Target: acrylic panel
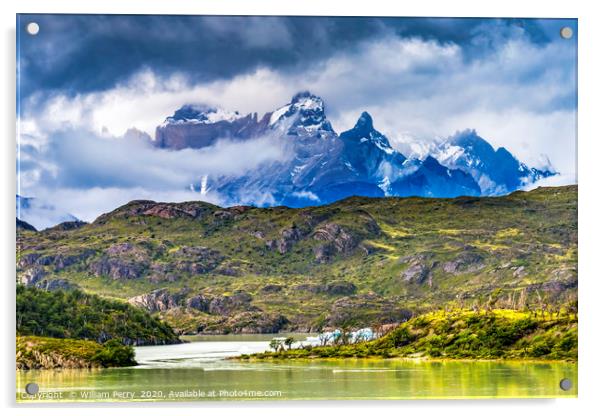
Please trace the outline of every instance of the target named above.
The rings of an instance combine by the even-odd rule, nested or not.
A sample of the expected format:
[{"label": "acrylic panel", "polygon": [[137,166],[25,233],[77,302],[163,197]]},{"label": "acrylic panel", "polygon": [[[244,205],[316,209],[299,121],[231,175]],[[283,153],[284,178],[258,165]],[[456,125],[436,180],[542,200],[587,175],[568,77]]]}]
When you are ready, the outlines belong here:
[{"label": "acrylic panel", "polygon": [[577,397],[577,19],[356,17],[97,15],[23,14],[17,16],[16,398],[19,403],[57,402],[498,398]]}]

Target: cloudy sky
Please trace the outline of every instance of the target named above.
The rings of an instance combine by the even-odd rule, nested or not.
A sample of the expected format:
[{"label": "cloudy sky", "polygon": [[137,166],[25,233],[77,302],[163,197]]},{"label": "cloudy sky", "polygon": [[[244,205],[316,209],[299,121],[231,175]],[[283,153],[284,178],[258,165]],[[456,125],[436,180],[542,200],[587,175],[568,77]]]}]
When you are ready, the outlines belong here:
[{"label": "cloudy sky", "polygon": [[[184,103],[204,103],[242,112],[266,113],[288,102],[295,92],[309,90],[325,99],[327,115],[338,133],[352,127],[362,111],[371,112],[376,128],[387,135],[394,146],[405,151],[408,142],[429,143],[470,127],[495,146],[505,146],[522,161],[537,168],[548,160],[570,182],[575,182],[577,21],[573,20],[376,18],[22,15],[19,19],[19,82],[18,193],[51,202],[59,210],[87,220],[132,199],[179,200],[193,199],[186,187],[202,167],[206,173],[251,169],[253,165],[279,156],[279,151],[260,138],[244,147],[223,143],[210,151],[169,152],[150,149],[120,138],[132,126],[153,136],[155,127]],[[24,28],[32,20],[41,25],[38,36],[26,35]],[[558,31],[568,25],[575,34],[571,40],[561,38]]]}]

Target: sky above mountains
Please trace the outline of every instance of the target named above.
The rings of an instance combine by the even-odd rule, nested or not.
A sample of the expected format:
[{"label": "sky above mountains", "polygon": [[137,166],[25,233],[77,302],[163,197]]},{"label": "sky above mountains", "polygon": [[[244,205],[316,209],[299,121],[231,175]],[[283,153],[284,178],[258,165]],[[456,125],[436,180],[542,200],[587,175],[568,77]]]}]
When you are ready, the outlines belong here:
[{"label": "sky above mountains", "polygon": [[[180,200],[191,199],[184,186],[194,167],[223,159],[248,169],[250,153],[278,157],[279,148],[272,148],[262,139],[242,150],[223,144],[208,155],[198,152],[184,152],[178,157],[156,150],[138,149],[118,138],[133,126],[154,136],[155,127],[184,103],[204,103],[242,112],[270,112],[288,102],[295,92],[309,90],[325,99],[327,116],[338,133],[351,128],[363,110],[373,115],[375,125],[398,149],[407,149],[407,142],[426,143],[472,127],[496,147],[505,146],[522,161],[539,168],[550,160],[556,170],[575,183],[576,159],[576,20],[269,17],[20,15],[19,21],[19,60],[20,134],[19,193],[44,198],[59,195],[70,202],[63,208],[88,221],[98,211],[137,198]],[[39,22],[40,34],[31,37],[22,30],[29,21]],[[558,34],[563,26],[571,26],[575,36],[567,41]],[[250,158],[261,164],[263,157]]]}]

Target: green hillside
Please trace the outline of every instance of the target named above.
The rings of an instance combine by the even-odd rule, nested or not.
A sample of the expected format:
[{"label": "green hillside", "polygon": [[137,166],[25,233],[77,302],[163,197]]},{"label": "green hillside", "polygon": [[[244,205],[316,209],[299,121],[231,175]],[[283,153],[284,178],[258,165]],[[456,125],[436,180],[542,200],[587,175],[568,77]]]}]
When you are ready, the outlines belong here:
[{"label": "green hillside", "polygon": [[242,356],[242,359],[294,359],[317,358],[362,358],[373,357],[388,358],[399,357],[420,358],[483,359],[530,359],[577,360],[577,317],[568,310],[562,310],[555,314],[543,314],[537,315],[506,310],[494,310],[481,313],[463,310],[454,310],[447,312],[441,311],[422,315],[411,319],[380,338],[372,341],[349,344],[341,338],[335,345],[310,347],[255,354]]},{"label": "green hillside", "polygon": [[178,338],[170,327],[145,311],[134,307],[124,302],[107,300],[94,295],[86,294],[78,290],[62,291],[46,291],[31,287],[26,287],[19,285],[17,289],[16,304],[16,328],[18,336],[32,335],[53,338],[90,340],[99,343],[104,343],[109,340],[116,340],[125,345],[145,345],[166,344],[178,342]]},{"label": "green hillside", "polygon": [[17,239],[17,276],[21,284],[49,290],[78,288],[82,291],[128,301],[159,316],[181,332],[272,332],[280,330],[306,331],[339,326],[358,326],[402,322],[413,316],[451,304],[461,308],[535,310],[552,311],[577,300],[577,186],[568,186],[513,193],[503,197],[464,197],[452,199],[407,198],[350,198],[330,205],[300,209],[235,207],[223,208],[202,202],[172,203],[134,201],[102,216],[91,224],[55,228],[39,232],[20,228]]}]

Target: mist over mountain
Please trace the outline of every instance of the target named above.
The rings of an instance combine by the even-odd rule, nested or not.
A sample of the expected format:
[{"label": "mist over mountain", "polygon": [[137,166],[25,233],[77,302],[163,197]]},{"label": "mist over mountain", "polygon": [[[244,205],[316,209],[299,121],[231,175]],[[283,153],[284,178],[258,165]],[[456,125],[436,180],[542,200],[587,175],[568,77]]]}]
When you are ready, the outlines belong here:
[{"label": "mist over mountain", "polygon": [[221,139],[243,141],[258,137],[267,137],[285,146],[288,157],[283,160],[262,164],[242,175],[230,176],[217,176],[203,173],[203,167],[199,165],[199,181],[191,187],[203,194],[211,191],[219,193],[230,205],[243,204],[263,206],[284,205],[294,207],[324,204],[355,195],[373,197],[398,196],[446,197],[506,194],[538,180],[555,174],[552,167],[542,170],[528,167],[503,147],[495,149],[474,130],[468,129],[430,147],[425,155],[408,157],[392,147],[387,137],[376,129],[374,119],[367,111],[360,114],[355,126],[339,134],[334,131],[326,113],[326,105],[320,97],[305,91],[295,94],[289,103],[261,117],[256,113],[244,115],[215,107],[187,104],[178,109],[158,127],[152,144],[158,148],[175,150],[208,148]]}]

